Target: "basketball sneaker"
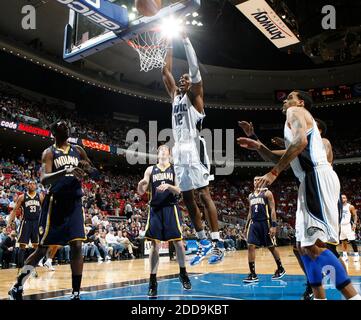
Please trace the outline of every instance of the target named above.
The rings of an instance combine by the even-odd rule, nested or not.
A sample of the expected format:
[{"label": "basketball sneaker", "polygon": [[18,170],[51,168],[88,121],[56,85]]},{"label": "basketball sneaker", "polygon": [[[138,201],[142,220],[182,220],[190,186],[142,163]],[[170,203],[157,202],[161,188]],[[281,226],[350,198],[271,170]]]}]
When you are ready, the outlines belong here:
[{"label": "basketball sneaker", "polygon": [[214,243],[210,258],[209,257],[208,263],[210,264],[214,264],[218,263],[222,261],[224,257],[224,246],[222,241],[218,241]]},{"label": "basketball sneaker", "polygon": [[272,280],[278,280],[282,278],[283,278],[283,277],[286,273],[285,269],[283,268],[281,269],[277,269],[272,277]]},{"label": "basketball sneaker", "polygon": [[244,280],[243,278],[243,282],[246,283],[255,283],[259,282],[259,278],[258,278],[257,274],[254,274],[250,273]]},{"label": "basketball sneaker", "polygon": [[157,281],[155,280],[150,280],[149,283],[148,296],[150,299],[155,298],[157,298]]},{"label": "basketball sneaker", "polygon": [[80,292],[73,292],[70,298],[70,300],[80,300]]},{"label": "basketball sneaker", "polygon": [[307,284],[306,287],[306,289],[303,295],[303,300],[313,300],[314,295],[312,290],[311,286]]},{"label": "basketball sneaker", "polygon": [[209,240],[205,239],[201,240],[198,247],[198,251],[195,257],[191,260],[190,265],[193,266],[198,264],[205,258],[212,248],[212,244]]},{"label": "basketball sneaker", "polygon": [[52,260],[51,259],[47,259],[45,263],[42,265],[50,271],[55,271],[55,269],[52,264]]},{"label": "basketball sneaker", "polygon": [[10,300],[23,300],[23,290],[22,286],[20,286],[14,285],[10,290],[8,293],[9,299]]},{"label": "basketball sneaker", "polygon": [[179,275],[179,279],[183,287],[183,289],[187,290],[191,290],[192,288],[192,286],[189,278],[187,273],[183,274],[181,274]]}]

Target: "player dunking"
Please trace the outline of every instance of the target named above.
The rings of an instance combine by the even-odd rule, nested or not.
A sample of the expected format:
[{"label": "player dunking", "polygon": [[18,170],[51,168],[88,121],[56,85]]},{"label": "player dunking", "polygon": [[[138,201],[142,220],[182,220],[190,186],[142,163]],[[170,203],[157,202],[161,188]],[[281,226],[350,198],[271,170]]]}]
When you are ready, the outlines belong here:
[{"label": "player dunking", "polygon": [[138,192],[141,196],[148,190],[150,195],[148,219],[145,236],[148,239],[152,241],[152,245],[149,257],[150,261],[150,277],[148,295],[151,299],[157,297],[157,280],[156,276],[159,263],[159,257],[160,241],[172,241],[176,250],[176,254],[180,269],[179,279],[184,289],[191,290],[191,283],[187,274],[185,264],[185,251],[182,240],[181,219],[181,212],[178,207],[177,202],[177,196],[180,195],[180,190],[177,184],[173,166],[170,162],[170,149],[165,145],[158,147],[158,164],[147,168],[145,172],[144,177],[138,184]]},{"label": "player dunking", "polygon": [[342,246],[343,255],[342,257],[344,261],[348,261],[348,256],[347,252],[348,242],[351,244],[354,252],[354,262],[359,262],[359,257],[358,248],[355,240],[356,238],[355,231],[357,223],[357,211],[355,207],[350,203],[349,203],[346,195],[342,193],[341,199],[342,197],[342,213],[341,226],[340,239]]},{"label": "player dunking", "polygon": [[255,191],[249,195],[249,212],[246,225],[247,231],[248,255],[248,259],[250,274],[242,281],[246,283],[254,283],[260,281],[255,270],[255,263],[256,247],[267,247],[272,254],[277,265],[277,269],[272,277],[272,280],[277,280],[282,278],[286,273],[286,272],[282,265],[279,253],[275,246],[276,246],[275,236],[276,234],[277,221],[274,198],[272,192],[267,189],[262,189],[255,187],[259,178],[255,176],[254,181]]},{"label": "player dunking", "polygon": [[41,210],[41,206],[44,199],[43,195],[36,193],[37,187],[36,181],[30,179],[27,185],[27,191],[23,194],[19,196],[14,208],[11,213],[8,221],[8,225],[12,224],[14,220],[16,212],[21,208],[23,216],[21,223],[20,228],[18,239],[19,246],[18,261],[18,267],[21,268],[24,266],[24,257],[26,246],[31,242],[33,248],[36,249],[38,246],[39,242],[38,223]]},{"label": "player dunking", "polygon": [[41,183],[46,186],[50,186],[49,192],[45,197],[39,222],[39,226],[40,244],[34,253],[26,260],[25,264],[17,278],[17,280],[9,292],[10,299],[15,300],[22,300],[24,282],[29,278],[32,271],[42,258],[45,256],[48,246],[69,244],[71,249],[72,293],[71,300],[78,300],[80,291],[83,267],[82,246],[82,241],[86,239],[85,234],[82,200],[83,195],[81,181],[85,174],[84,170],[88,172],[92,172],[91,163],[83,148],[70,145],[67,141],[69,137],[69,128],[66,122],[60,121],[52,125],[51,130],[55,138],[55,144],[44,151],[42,157]]},{"label": "player dunking", "polygon": [[361,297],[354,288],[346,272],[341,263],[329,249],[324,248],[316,244],[329,242],[337,244],[339,240],[339,224],[338,203],[340,191],[339,179],[327,159],[327,155],[316,123],[309,111],[312,106],[312,99],[306,92],[296,90],[290,93],[284,102],[283,111],[287,115],[284,131],[286,150],[271,151],[264,145],[258,141],[247,138],[241,138],[237,139],[240,146],[257,151],[265,158],[276,163],[275,167],[258,181],[257,187],[261,188],[272,184],[283,170],[291,165],[293,171],[300,183],[298,195],[298,203],[296,215],[296,239],[300,244],[299,250],[308,279],[311,285],[316,299],[326,299],[325,291],[322,286],[323,268],[332,268],[335,274],[335,281],[337,289],[348,299],[360,300]]},{"label": "player dunking", "polygon": [[209,189],[210,167],[209,161],[206,150],[205,141],[199,134],[205,114],[204,112],[203,85],[196,54],[188,37],[183,34],[183,42],[189,67],[189,74],[183,74],[180,78],[178,87],[172,74],[172,50],[169,48],[166,59],[166,64],[162,71],[164,84],[170,97],[173,99],[172,112],[172,123],[173,135],[175,142],[173,149],[174,166],[180,189],[182,191],[183,199],[188,210],[193,224],[196,230],[199,241],[200,239],[198,254],[191,260],[191,265],[197,265],[207,255],[212,248],[212,244],[207,239],[201,217],[201,213],[195,199],[195,190],[199,191],[201,199],[209,218],[213,247],[212,254],[208,261],[210,263],[217,263],[223,260],[224,254],[223,244],[221,243],[219,234],[217,210],[211,197]]}]

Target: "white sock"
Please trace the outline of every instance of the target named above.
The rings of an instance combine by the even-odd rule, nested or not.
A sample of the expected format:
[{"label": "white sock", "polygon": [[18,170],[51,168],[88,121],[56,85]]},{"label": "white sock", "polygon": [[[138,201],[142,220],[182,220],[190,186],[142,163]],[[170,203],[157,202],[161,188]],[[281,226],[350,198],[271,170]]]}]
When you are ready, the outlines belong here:
[{"label": "white sock", "polygon": [[360,294],[356,294],[355,296],[347,300],[361,300],[361,295]]},{"label": "white sock", "polygon": [[354,255],[355,256],[357,256],[355,257],[359,256],[359,252],[355,252]]},{"label": "white sock", "polygon": [[211,232],[211,239],[214,240],[220,240],[220,236],[219,232]]},{"label": "white sock", "polygon": [[202,240],[207,238],[204,230],[203,230],[196,232],[198,239]]},{"label": "white sock", "polygon": [[327,298],[323,299],[314,298],[313,300],[327,300]]}]

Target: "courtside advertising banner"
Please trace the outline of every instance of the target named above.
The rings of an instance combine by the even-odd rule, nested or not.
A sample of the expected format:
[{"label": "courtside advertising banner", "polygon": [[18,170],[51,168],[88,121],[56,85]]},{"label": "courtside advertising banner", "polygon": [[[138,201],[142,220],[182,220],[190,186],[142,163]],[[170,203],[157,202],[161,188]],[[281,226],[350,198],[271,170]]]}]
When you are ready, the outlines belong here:
[{"label": "courtside advertising banner", "polygon": [[283,21],[272,9],[266,2],[265,0],[249,0],[249,1],[236,5],[237,9],[243,13],[276,47],[281,48],[289,46],[300,42],[299,40]]}]

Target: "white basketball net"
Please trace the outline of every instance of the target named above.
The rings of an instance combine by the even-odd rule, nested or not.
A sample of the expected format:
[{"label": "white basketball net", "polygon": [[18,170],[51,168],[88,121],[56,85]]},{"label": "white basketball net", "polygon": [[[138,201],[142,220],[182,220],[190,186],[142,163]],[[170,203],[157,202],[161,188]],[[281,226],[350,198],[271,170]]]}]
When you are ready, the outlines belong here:
[{"label": "white basketball net", "polygon": [[161,32],[155,30],[151,30],[136,35],[133,39],[129,40],[128,43],[132,48],[136,50],[139,56],[140,62],[140,71],[148,72],[154,69],[164,68],[165,64],[165,60],[167,52],[167,39],[163,36]]}]

